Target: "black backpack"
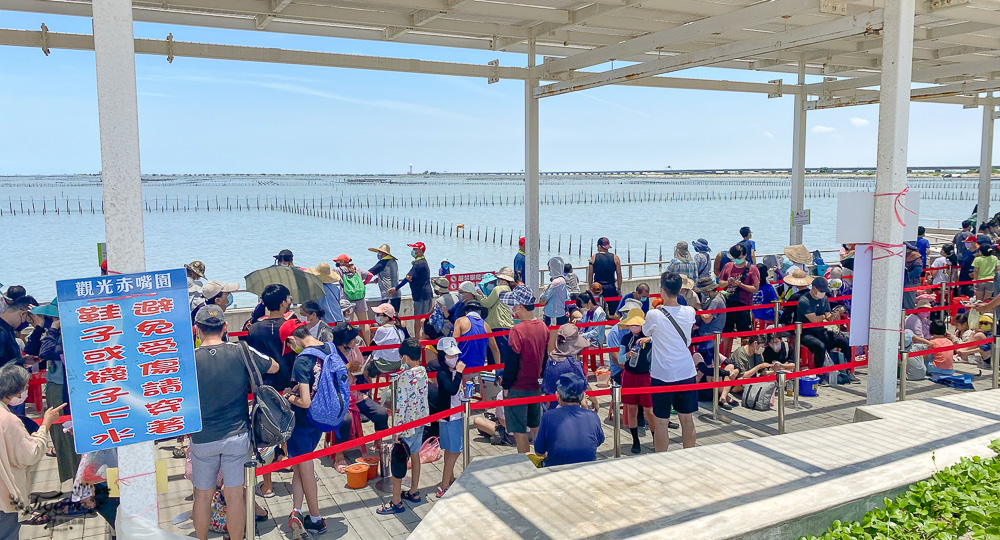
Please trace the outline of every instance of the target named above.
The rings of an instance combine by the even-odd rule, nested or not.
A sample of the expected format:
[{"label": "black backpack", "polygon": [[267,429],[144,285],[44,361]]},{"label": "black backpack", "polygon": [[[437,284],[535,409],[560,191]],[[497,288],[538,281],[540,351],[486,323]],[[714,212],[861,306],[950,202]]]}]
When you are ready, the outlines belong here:
[{"label": "black backpack", "polygon": [[248,372],[254,399],[250,413],[250,419],[252,444],[255,449],[277,446],[284,443],[290,438],[295,420],[294,413],[288,400],[273,387],[263,384],[262,377],[255,363],[251,361],[249,346],[244,342],[240,342],[243,360]]}]

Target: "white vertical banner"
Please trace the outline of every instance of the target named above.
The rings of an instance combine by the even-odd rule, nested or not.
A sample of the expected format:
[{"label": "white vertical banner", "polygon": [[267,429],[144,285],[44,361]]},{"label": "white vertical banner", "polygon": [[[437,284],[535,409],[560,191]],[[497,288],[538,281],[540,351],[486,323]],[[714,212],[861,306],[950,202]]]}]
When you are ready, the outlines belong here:
[{"label": "white vertical banner", "polygon": [[872,277],[873,247],[869,244],[857,244],[855,250],[851,305],[851,321],[849,342],[851,346],[868,345],[869,341],[870,315],[870,302]]}]

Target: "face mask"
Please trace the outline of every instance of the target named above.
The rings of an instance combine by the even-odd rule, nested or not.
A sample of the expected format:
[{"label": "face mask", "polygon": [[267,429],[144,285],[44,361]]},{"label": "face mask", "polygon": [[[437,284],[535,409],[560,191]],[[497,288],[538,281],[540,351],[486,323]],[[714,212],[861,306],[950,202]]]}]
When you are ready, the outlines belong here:
[{"label": "face mask", "polygon": [[298,346],[294,345],[289,348],[293,349],[291,350],[297,354],[299,354],[302,352],[304,348],[302,346]]},{"label": "face mask", "polygon": [[781,343],[773,343],[769,345],[775,352],[779,352],[781,349]]},{"label": "face mask", "polygon": [[762,354],[764,351],[764,346],[757,344],[759,345],[755,346],[755,353],[758,354]]},{"label": "face mask", "polygon": [[732,262],[736,265],[741,265],[745,262],[745,258],[739,258],[737,259],[731,259]]},{"label": "face mask", "polygon": [[234,302],[234,298],[231,294],[227,296],[226,307],[228,307],[232,306]]},{"label": "face mask", "polygon": [[9,406],[14,407],[20,406],[26,402],[28,395],[28,389],[26,388],[19,396],[12,398],[9,403]]},{"label": "face mask", "polygon": [[454,369],[457,364],[458,360],[458,356],[452,356],[454,357],[446,356],[445,358],[445,362],[448,367],[452,369]]},{"label": "face mask", "polygon": [[416,250],[411,250],[411,256],[415,258],[417,257],[417,253]]},{"label": "face mask", "polygon": [[491,283],[484,286],[483,289],[484,294],[488,296],[492,292],[495,287],[495,284]]},{"label": "face mask", "polygon": [[308,315],[298,314],[297,317],[299,321],[304,323],[308,322]]}]

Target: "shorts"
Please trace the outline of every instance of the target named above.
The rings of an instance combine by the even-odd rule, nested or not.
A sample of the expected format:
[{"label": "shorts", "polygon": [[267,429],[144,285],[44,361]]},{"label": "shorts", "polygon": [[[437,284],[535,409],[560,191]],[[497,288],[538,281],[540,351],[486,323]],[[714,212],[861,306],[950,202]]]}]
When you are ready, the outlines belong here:
[{"label": "shorts", "polygon": [[[655,393],[651,395],[654,417],[662,419],[668,419],[672,408],[679,414],[691,414],[697,411],[698,407],[698,392],[695,390],[685,390],[687,391]],[[692,377],[682,380],[670,382],[666,382],[655,378],[651,378],[651,386],[655,387],[662,386],[674,386],[692,384],[696,383],[696,377]]]},{"label": "shorts", "polygon": [[[363,298],[355,302],[355,315],[359,315],[366,314],[368,310],[367,304],[367,300]],[[363,317],[358,317],[358,320],[363,320]]]},{"label": "shorts", "polygon": [[990,294],[994,293],[994,281],[978,283],[975,284],[975,291]]},{"label": "shorts", "polygon": [[724,324],[723,332],[744,331],[748,331],[752,330],[752,319],[750,310],[727,312],[726,315],[726,320]]},{"label": "shorts", "polygon": [[[504,406],[508,433],[528,433],[529,428],[539,428],[541,416],[541,403],[531,403],[531,404]],[[525,397],[534,397],[542,395],[540,390],[520,390],[510,389],[504,399],[513,399]]]},{"label": "shorts", "polygon": [[315,450],[322,436],[322,432],[316,428],[295,426],[293,429],[291,436],[287,442],[288,458],[295,457],[306,454]]},{"label": "shorts", "polygon": [[251,458],[251,452],[249,434],[243,433],[216,441],[205,443],[190,443],[189,449],[191,458],[192,470],[191,480],[195,488],[202,491],[212,491],[216,489],[220,471],[222,475],[224,487],[235,487],[242,486],[244,482],[244,466]]},{"label": "shorts", "polygon": [[568,322],[568,316],[554,317],[544,316],[544,321],[547,326],[560,326]]},{"label": "shorts", "polygon": [[401,440],[409,449],[411,453],[419,453],[423,440],[424,425],[414,429],[414,434],[408,437],[402,437]]},{"label": "shorts", "polygon": [[413,311],[414,315],[425,315],[430,313],[433,306],[433,299],[428,297],[427,299],[418,301],[413,301]]},{"label": "shorts", "polygon": [[463,444],[462,421],[461,419],[447,421],[445,420],[439,420],[439,443],[441,448],[446,451],[452,453],[461,453],[463,450]]},{"label": "shorts", "polygon": [[[621,384],[622,388],[641,388],[651,386],[651,376],[648,374],[639,374],[623,371]],[[652,394],[638,394],[636,395],[622,395],[622,403],[628,405],[638,405],[647,408],[653,407]]]}]

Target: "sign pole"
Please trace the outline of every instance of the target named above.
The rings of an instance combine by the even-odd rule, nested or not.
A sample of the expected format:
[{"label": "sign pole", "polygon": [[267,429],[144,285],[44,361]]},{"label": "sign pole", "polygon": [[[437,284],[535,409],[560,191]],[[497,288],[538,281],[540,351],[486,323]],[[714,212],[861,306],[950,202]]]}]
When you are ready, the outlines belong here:
[{"label": "sign pole", "polygon": [[[124,273],[143,272],[145,268],[137,99],[132,7],[130,0],[101,0],[93,4],[93,23],[102,171],[102,185],[105,208],[106,241],[109,248],[109,270]],[[119,477],[129,481],[120,483],[121,503],[120,511],[125,519],[142,517],[158,525],[158,506],[156,489],[154,447],[152,441],[118,448]]]}]

